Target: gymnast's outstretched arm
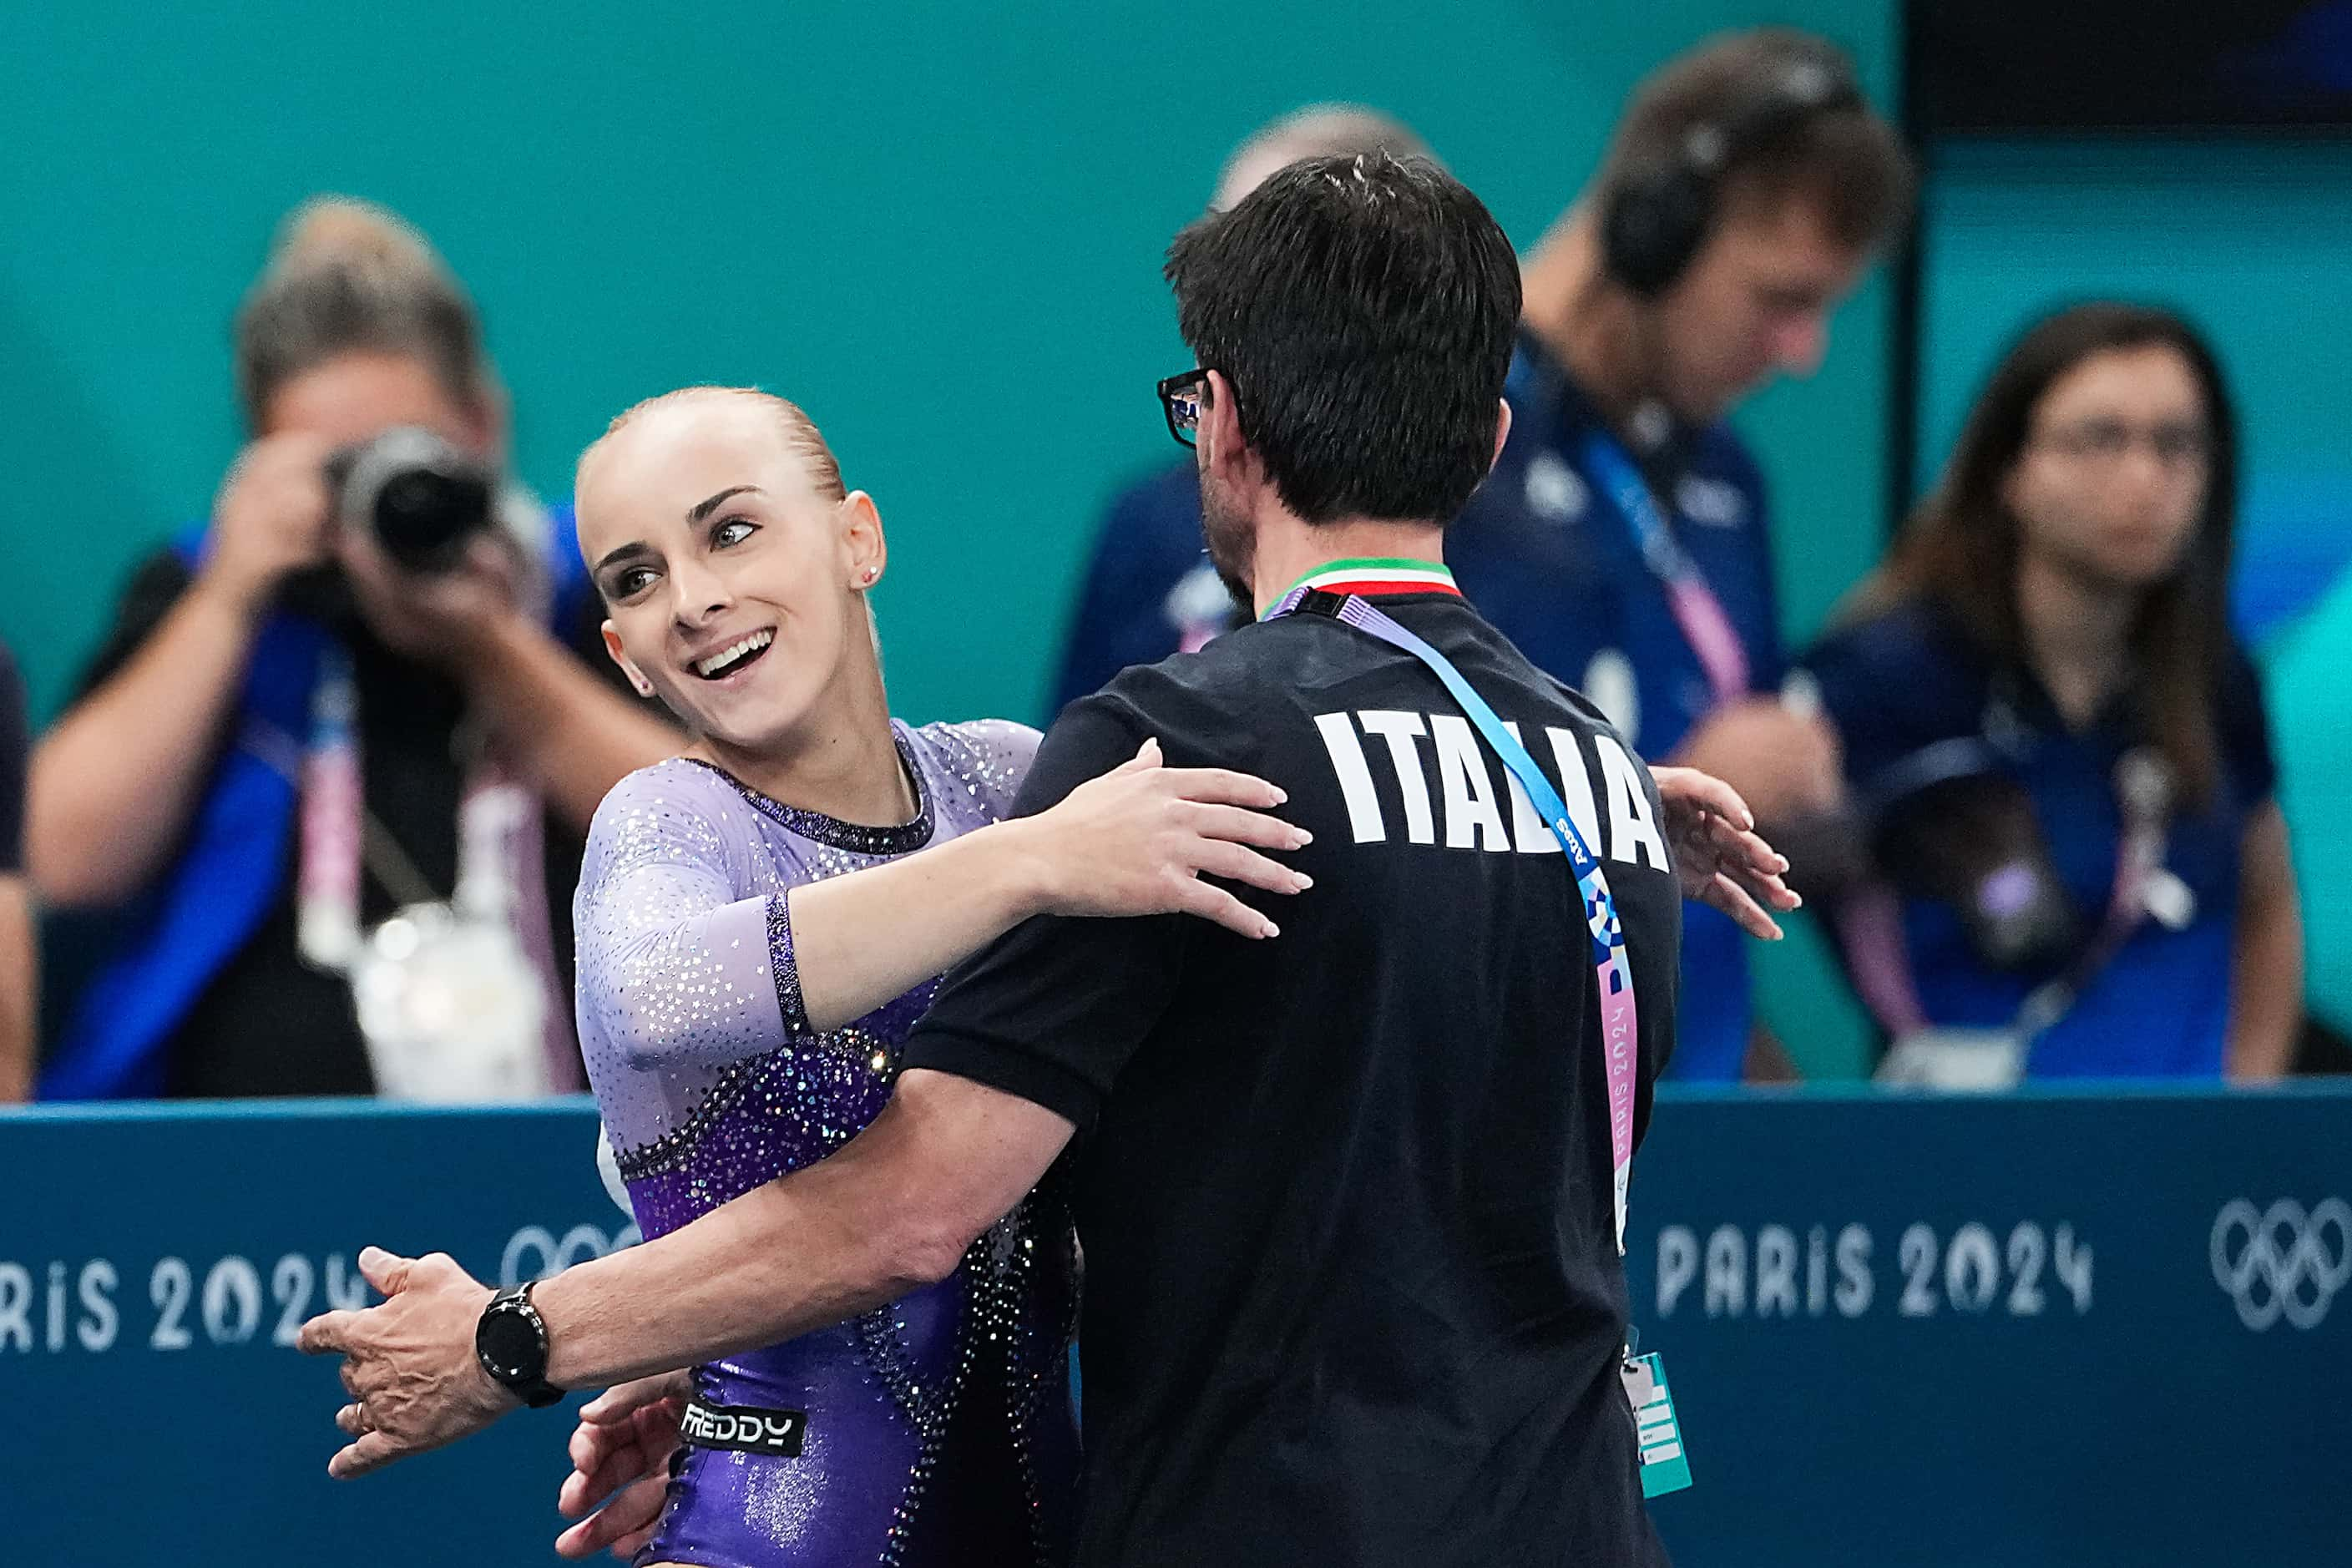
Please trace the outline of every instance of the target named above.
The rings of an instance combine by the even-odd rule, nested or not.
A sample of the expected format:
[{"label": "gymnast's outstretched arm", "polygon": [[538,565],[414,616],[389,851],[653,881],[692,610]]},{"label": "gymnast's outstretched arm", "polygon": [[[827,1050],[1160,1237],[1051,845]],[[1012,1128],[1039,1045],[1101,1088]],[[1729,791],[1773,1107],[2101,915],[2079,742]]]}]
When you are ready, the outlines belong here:
[{"label": "gymnast's outstretched arm", "polygon": [[[1275,923],[1202,874],[1284,894],[1302,890],[1307,879],[1257,850],[1302,847],[1309,835],[1265,813],[1286,797],[1265,780],[1220,769],[1166,769],[1153,742],[1125,765],[1073,791],[1062,803],[1033,817],[1005,821],[894,861],[761,898],[736,899],[719,834],[672,808],[660,831],[630,824],[626,798],[609,803],[590,846],[579,923],[583,1010],[638,1068],[731,1061],[775,1047],[789,1035],[825,1032],[849,1023],[947,969],[1033,914],[1114,916],[1187,911],[1253,938],[1276,935]],[[680,1005],[681,984],[691,984],[694,1005]],[[754,983],[763,966],[775,984]]]}]

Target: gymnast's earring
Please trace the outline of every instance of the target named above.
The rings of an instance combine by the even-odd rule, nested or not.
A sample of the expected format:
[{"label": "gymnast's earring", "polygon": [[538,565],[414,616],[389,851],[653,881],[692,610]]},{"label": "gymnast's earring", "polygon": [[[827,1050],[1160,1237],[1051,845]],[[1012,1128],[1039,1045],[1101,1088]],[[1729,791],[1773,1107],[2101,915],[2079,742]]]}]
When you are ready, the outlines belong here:
[{"label": "gymnast's earring", "polygon": [[875,567],[868,565],[863,571],[861,581],[861,586],[869,587],[875,583],[878,574]]}]

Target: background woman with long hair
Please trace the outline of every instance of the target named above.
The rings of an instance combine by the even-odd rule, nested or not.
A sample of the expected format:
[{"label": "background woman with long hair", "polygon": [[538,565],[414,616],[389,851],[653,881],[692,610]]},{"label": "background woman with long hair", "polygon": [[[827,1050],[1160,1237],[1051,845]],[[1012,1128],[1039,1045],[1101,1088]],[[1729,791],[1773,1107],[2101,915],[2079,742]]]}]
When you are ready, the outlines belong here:
[{"label": "background woman with long hair", "polygon": [[1990,378],[1937,489],[1809,665],[1837,730],[1875,882],[1840,900],[1851,978],[1896,1040],[1968,1030],[2007,1044],[2033,1075],[2274,1077],[2287,1068],[2300,1019],[2302,958],[2298,908],[2257,673],[2231,635],[2225,606],[2239,463],[2234,413],[2214,355],[2188,322],[2160,309],[2094,302],[2053,315],[2023,333]]}]

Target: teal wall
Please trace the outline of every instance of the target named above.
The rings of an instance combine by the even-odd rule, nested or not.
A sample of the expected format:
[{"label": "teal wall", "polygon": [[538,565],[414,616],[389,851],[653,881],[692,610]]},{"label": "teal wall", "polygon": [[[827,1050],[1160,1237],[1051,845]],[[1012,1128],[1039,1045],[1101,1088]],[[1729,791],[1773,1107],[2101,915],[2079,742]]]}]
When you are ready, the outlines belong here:
[{"label": "teal wall", "polygon": [[[1171,457],[1150,386],[1185,362],[1157,268],[1169,235],[1199,209],[1223,153],[1255,124],[1308,100],[1356,98],[1405,116],[1484,195],[1517,243],[1531,243],[1588,174],[1625,89],[1649,67],[1715,29],[1771,21],[1815,27],[1852,48],[1882,100],[1895,72],[1891,0],[1660,0],[1642,7],[1502,0],[1450,8],[1348,0],[1234,9],[1053,3],[1020,6],[706,4],[665,11],[604,0],[546,10],[381,0],[355,25],[280,0],[197,9],[90,1],[13,10],[0,61],[0,143],[12,174],[0,247],[0,342],[8,417],[0,421],[0,535],[24,566],[0,616],[46,716],[97,637],[128,562],[205,509],[239,437],[228,391],[227,322],[282,211],[322,188],[383,200],[429,232],[478,295],[515,400],[519,468],[542,491],[562,491],[575,451],[630,400],[685,381],[753,381],[803,401],[882,508],[898,548],[881,604],[896,706],[909,718],[1039,712],[1071,583],[1097,508],[1121,477]],[[1775,389],[1742,416],[1776,484],[1791,628],[1808,628],[1874,553],[1880,525],[1885,286],[1875,279],[1843,316],[1830,363],[1810,384]],[[1815,966],[1797,985],[1787,1027],[1814,1033],[1827,1005]]]}]

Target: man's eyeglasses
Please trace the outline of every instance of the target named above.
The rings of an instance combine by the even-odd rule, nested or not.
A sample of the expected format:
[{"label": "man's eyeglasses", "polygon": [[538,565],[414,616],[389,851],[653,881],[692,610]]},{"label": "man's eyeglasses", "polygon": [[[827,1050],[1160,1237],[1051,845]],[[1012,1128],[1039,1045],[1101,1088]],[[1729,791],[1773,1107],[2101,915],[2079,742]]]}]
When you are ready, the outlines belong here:
[{"label": "man's eyeglasses", "polygon": [[1196,368],[1158,382],[1158,390],[1171,437],[1188,449],[1195,445],[1196,434],[1208,393],[1207,368]]}]

